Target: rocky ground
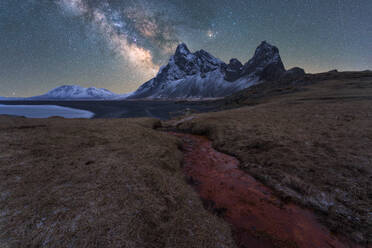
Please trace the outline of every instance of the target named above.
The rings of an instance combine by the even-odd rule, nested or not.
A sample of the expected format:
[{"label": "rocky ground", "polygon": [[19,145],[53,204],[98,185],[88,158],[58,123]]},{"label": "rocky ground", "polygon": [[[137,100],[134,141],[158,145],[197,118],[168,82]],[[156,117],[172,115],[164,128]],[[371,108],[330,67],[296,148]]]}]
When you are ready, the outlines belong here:
[{"label": "rocky ground", "polygon": [[218,112],[189,116],[185,119],[180,119],[165,123],[164,125],[188,132],[207,135],[214,143],[214,147],[221,151],[235,156],[241,161],[240,168],[274,190],[285,201],[296,202],[317,212],[318,218],[333,231],[345,235],[362,244],[371,244],[372,240],[372,84],[372,72],[350,73],[339,73],[333,72],[307,76],[302,82],[277,84],[270,83],[246,90],[223,101],[222,105],[229,110]]}]

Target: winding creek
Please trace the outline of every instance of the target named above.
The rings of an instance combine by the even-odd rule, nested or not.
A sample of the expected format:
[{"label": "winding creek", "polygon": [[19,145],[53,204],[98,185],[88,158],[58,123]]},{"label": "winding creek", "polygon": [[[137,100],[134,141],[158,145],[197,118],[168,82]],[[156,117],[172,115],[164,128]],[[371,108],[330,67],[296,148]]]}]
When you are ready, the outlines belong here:
[{"label": "winding creek", "polygon": [[205,207],[222,217],[231,224],[235,239],[239,247],[253,247],[257,248],[276,247],[292,247],[311,248],[332,247],[336,248],[351,247],[358,247],[332,234],[321,224],[317,220],[314,214],[310,211],[291,203],[287,204],[282,202],[272,191],[238,168],[240,162],[235,158],[219,152],[213,149],[212,144],[206,137],[172,132],[171,134],[183,139],[184,165],[184,171],[189,181],[200,195]]}]

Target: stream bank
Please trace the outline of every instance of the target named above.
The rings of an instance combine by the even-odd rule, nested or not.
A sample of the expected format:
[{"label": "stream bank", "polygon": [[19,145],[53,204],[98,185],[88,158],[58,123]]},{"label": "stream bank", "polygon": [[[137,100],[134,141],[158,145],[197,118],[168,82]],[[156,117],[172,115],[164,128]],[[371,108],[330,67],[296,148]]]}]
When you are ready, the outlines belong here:
[{"label": "stream bank", "polygon": [[274,192],[238,168],[240,162],[235,158],[219,152],[212,148],[212,142],[205,137],[183,133],[169,132],[173,135],[182,139],[183,143],[182,149],[184,153],[184,165],[183,169],[187,177],[188,182],[193,185],[203,201],[205,207],[223,218],[231,224],[235,239],[239,247],[284,247],[293,248],[297,247],[306,248],[333,247],[341,248],[352,247],[358,247],[333,234],[317,220],[316,216],[309,210],[300,207],[292,203],[285,203],[275,196]]}]

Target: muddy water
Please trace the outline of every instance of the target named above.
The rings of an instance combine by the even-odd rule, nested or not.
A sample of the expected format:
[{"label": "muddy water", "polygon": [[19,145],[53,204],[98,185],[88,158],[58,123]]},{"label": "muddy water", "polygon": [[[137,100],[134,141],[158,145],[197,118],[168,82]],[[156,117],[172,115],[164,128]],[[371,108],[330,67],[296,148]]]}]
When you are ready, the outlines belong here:
[{"label": "muddy water", "polygon": [[332,247],[336,248],[355,247],[340,240],[319,223],[312,212],[301,208],[293,204],[285,204],[276,197],[272,191],[238,168],[239,162],[234,158],[213,149],[210,141],[206,137],[185,134],[171,133],[184,140],[184,170],[190,181],[195,187],[203,200],[205,207],[224,217],[232,226],[235,238],[239,247],[253,247],[257,248],[272,247],[294,247],[313,248]]}]

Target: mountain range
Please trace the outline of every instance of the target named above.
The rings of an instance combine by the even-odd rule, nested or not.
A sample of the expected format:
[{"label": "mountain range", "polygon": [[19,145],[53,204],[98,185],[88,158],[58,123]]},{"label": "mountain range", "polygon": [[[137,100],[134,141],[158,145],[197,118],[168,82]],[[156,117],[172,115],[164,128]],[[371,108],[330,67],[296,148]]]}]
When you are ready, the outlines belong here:
[{"label": "mountain range", "polygon": [[253,57],[248,62],[243,65],[239,60],[233,59],[227,64],[203,50],[201,50],[191,53],[187,46],[183,43],[178,46],[175,53],[170,59],[168,64],[162,67],[156,77],[143,84],[142,86],[128,97],[129,99],[144,98],[205,98],[224,97],[253,85],[266,81],[292,80],[302,76],[306,73],[300,68],[296,68],[286,71],[280,56],[278,48],[264,41],[257,47]]},{"label": "mountain range", "polygon": [[[114,93],[106,89],[92,87],[86,88],[74,85],[65,85],[52,90],[46,94],[22,99],[23,100],[112,100],[135,99],[196,99],[224,97],[254,85],[267,81],[272,81],[295,80],[303,76],[305,73],[303,69],[296,67],[286,71],[280,56],[278,48],[264,41],[256,49],[253,57],[243,65],[238,59],[233,58],[227,64],[204,50],[200,50],[192,53],[184,43],[178,45],[174,55],[170,57],[168,64],[161,67],[157,75],[152,79],[140,86],[135,92],[122,95]],[[21,98],[5,98],[3,100],[18,100]]]}]

